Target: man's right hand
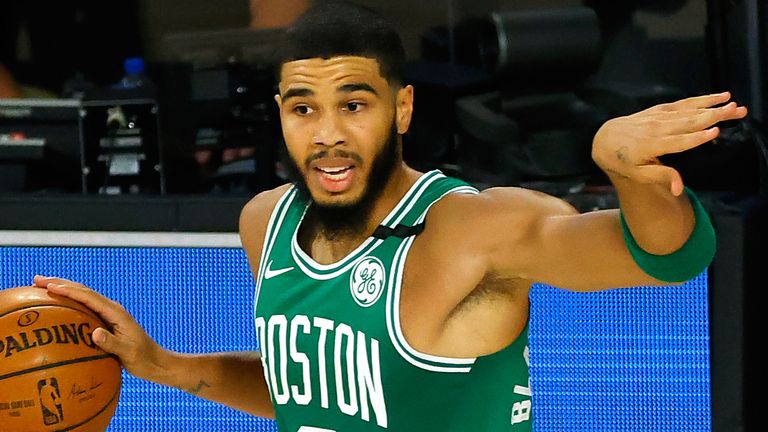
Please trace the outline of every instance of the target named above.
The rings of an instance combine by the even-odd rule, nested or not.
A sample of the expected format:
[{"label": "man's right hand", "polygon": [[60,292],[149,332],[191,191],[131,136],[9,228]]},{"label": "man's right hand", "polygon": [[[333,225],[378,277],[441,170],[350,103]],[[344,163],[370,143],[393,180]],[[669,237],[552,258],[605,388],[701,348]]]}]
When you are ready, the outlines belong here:
[{"label": "man's right hand", "polygon": [[124,368],[131,374],[139,378],[156,382],[162,374],[163,360],[169,353],[156,343],[137,322],[123,306],[98,293],[82,284],[70,280],[54,277],[34,276],[34,286],[47,289],[50,293],[67,297],[83,304],[98,314],[109,328],[96,328],[92,334],[93,341],[104,351],[118,356]]},{"label": "man's right hand", "polygon": [[258,416],[274,418],[274,411],[269,394],[259,353],[251,352],[184,354],[166,350],[156,343],[121,305],[79,283],[61,278],[34,276],[34,286],[48,289],[50,293],[64,296],[84,304],[100,316],[108,328],[96,328],[92,334],[92,339],[104,351],[118,356],[124,368],[133,376],[163,385],[177,388],[190,394]]}]

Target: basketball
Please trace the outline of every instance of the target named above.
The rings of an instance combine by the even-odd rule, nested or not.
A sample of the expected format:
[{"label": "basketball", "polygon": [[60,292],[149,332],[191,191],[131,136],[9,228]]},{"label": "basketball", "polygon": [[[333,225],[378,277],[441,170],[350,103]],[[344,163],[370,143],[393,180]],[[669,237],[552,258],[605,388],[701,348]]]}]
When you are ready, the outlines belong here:
[{"label": "basketball", "polygon": [[96,314],[85,306],[67,298],[50,294],[46,289],[31,287],[19,287],[0,290],[0,432],[30,432],[57,431],[94,432],[106,430],[115,412],[122,382],[120,364],[115,357],[104,352],[93,343],[91,336],[94,329],[106,326]]}]

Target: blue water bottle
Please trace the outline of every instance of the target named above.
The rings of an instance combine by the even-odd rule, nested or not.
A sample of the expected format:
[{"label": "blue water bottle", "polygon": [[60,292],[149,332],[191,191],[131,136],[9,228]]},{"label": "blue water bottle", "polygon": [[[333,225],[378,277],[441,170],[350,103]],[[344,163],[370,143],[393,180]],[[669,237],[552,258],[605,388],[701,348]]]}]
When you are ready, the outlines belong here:
[{"label": "blue water bottle", "polygon": [[124,70],[125,74],[121,80],[112,87],[118,89],[132,90],[142,88],[152,87],[154,85],[151,81],[145,74],[145,66],[143,58],[139,57],[133,57],[125,59],[124,63]]}]

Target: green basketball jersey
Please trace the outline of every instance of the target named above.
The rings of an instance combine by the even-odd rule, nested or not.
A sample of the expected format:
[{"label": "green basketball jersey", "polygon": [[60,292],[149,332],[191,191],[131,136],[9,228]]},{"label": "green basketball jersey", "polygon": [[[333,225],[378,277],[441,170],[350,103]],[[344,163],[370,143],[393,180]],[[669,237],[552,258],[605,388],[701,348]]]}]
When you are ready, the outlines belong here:
[{"label": "green basketball jersey", "polygon": [[327,265],[317,263],[298,246],[297,231],[308,206],[293,187],[287,191],[273,210],[265,238],[256,284],[255,322],[266,380],[275,410],[277,424],[280,432],[309,432],[332,431],[357,432],[389,430],[396,431],[531,431],[531,394],[528,367],[527,328],[516,341],[497,353],[476,358],[448,358],[421,353],[409,345],[402,333],[399,316],[399,302],[406,256],[419,230],[407,229],[422,224],[430,207],[448,193],[478,193],[473,187],[434,170],[421,176],[386,218],[377,232],[339,262]]}]

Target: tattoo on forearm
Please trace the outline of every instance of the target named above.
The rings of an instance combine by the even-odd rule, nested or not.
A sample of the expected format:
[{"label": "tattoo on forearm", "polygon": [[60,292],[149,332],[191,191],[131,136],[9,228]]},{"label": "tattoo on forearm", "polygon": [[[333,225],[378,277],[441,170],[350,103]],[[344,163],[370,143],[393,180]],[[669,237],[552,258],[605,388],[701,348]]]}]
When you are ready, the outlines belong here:
[{"label": "tattoo on forearm", "polygon": [[628,159],[626,154],[628,150],[628,146],[623,146],[616,151],[616,155],[619,160],[626,163]]},{"label": "tattoo on forearm", "polygon": [[199,393],[204,387],[210,388],[211,386],[203,380],[200,380],[198,384],[194,387],[192,387],[185,389],[188,393],[195,395]]}]

